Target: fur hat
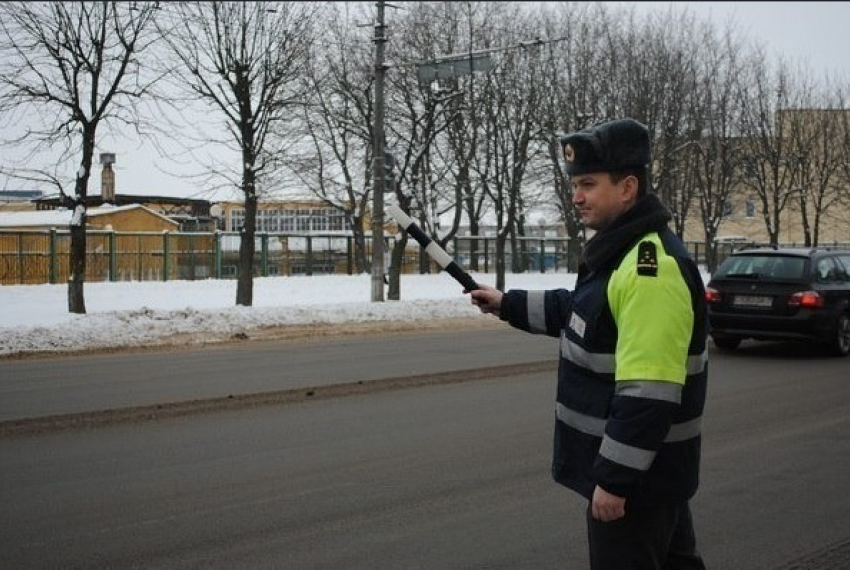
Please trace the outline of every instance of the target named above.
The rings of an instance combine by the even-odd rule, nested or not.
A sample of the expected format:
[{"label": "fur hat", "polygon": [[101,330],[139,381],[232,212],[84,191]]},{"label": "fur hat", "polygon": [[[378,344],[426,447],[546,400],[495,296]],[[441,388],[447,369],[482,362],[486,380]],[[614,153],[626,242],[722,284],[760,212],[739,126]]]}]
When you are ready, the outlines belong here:
[{"label": "fur hat", "polygon": [[566,173],[571,176],[580,174],[617,171],[632,167],[646,167],[650,161],[650,141],[647,127],[634,119],[626,118],[601,123],[589,128],[561,137],[560,140],[566,165]]}]

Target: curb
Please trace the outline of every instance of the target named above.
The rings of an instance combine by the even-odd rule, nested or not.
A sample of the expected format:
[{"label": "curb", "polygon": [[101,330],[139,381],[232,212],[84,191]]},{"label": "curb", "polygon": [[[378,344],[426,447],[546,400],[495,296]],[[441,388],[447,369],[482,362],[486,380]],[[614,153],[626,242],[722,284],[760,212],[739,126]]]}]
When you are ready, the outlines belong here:
[{"label": "curb", "polygon": [[43,434],[74,430],[89,429],[106,426],[181,417],[209,412],[238,410],[275,405],[284,405],[410,388],[484,380],[506,376],[555,370],[558,364],[557,360],[543,361],[398,377],[253,393],[109,409],[6,420],[0,421],[0,437]]}]

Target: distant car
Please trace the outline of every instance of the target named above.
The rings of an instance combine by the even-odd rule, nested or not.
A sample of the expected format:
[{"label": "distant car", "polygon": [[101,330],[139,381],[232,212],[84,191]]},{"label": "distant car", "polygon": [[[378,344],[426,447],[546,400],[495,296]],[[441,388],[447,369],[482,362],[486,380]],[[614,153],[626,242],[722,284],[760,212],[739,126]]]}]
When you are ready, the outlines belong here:
[{"label": "distant car", "polygon": [[835,355],[846,356],[850,351],[850,251],[825,248],[753,248],[735,252],[725,259],[712,275],[706,287],[709,324],[709,333],[715,345],[720,349],[735,350],[743,339],[770,340],[796,340],[822,343]]}]

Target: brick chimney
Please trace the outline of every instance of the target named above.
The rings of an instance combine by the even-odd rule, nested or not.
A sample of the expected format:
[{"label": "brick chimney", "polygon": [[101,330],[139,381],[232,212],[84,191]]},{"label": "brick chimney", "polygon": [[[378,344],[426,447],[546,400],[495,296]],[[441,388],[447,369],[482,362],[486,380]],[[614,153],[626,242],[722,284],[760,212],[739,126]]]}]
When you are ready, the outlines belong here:
[{"label": "brick chimney", "polygon": [[115,174],[112,165],[115,161],[115,153],[100,153],[100,160],[103,166],[101,178],[101,195],[104,202],[114,202],[115,198]]}]

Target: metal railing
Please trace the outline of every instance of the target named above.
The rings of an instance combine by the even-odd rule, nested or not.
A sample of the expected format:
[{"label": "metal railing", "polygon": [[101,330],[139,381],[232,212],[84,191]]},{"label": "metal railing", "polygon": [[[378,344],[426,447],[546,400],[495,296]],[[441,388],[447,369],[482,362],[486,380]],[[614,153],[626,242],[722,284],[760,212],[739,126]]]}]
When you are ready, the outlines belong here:
[{"label": "metal railing", "polygon": [[[226,232],[124,232],[88,230],[86,236],[86,281],[156,281],[236,278],[241,234]],[[255,274],[259,276],[354,272],[353,240],[352,236],[272,234],[261,233],[256,235]],[[0,284],[29,284],[60,283],[69,278],[70,231],[54,230],[0,230]]]},{"label": "metal railing", "polygon": [[[240,234],[235,232],[128,232],[89,230],[87,236],[86,281],[157,281],[237,278]],[[332,234],[313,234],[257,233],[254,266],[255,276],[334,274],[354,274],[356,270],[354,238],[350,235]],[[66,282],[69,276],[70,231],[53,229],[49,230],[0,230],[0,284],[45,284]],[[510,273],[540,272],[573,272],[577,270],[581,255],[581,244],[574,240],[557,237],[524,237],[514,241],[516,252],[506,243],[505,266]],[[495,271],[495,237],[457,237],[450,241],[447,249],[461,265],[470,270],[487,273]],[[402,263],[402,273],[436,272],[440,270],[418,246],[410,245]],[[725,243],[717,245],[718,263],[734,250],[757,244]],[[686,242],[691,254],[701,264],[706,259],[704,243]],[[395,236],[388,236],[385,250],[389,256]],[[371,259],[370,238],[366,237],[366,258]]]}]

